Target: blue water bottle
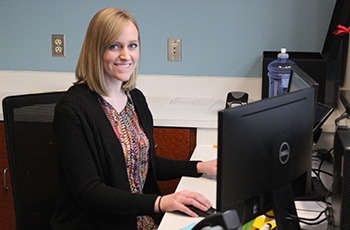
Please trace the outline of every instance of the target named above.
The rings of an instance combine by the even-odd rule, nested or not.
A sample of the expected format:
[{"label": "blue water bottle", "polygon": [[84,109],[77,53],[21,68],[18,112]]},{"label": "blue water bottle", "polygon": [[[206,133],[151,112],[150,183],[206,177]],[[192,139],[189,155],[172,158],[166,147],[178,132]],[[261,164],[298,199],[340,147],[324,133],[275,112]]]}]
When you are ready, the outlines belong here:
[{"label": "blue water bottle", "polygon": [[271,62],[268,66],[269,88],[269,97],[272,97],[286,93],[287,93],[288,89],[289,77],[290,79],[291,66],[296,64],[293,61],[289,60],[289,56],[286,52],[286,48],[281,48],[281,53],[278,54],[278,59]]}]

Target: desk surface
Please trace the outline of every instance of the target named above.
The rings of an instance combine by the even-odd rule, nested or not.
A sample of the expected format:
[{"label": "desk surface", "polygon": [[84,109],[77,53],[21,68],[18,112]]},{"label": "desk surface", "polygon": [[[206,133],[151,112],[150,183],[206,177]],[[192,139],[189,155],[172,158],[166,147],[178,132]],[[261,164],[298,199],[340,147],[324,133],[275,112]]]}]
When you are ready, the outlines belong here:
[{"label": "desk surface", "polygon": [[[176,190],[176,191],[189,190],[199,192],[205,196],[212,202],[214,207],[216,207],[216,176],[212,175],[205,175],[199,178],[183,177],[180,182]],[[166,213],[158,229],[161,230],[177,230],[196,222],[196,223],[203,219],[202,217],[195,218],[186,216],[178,213]],[[217,158],[217,149],[212,146],[197,146],[192,156],[191,160],[201,160],[205,161]]]},{"label": "desk surface", "polygon": [[[208,128],[217,128],[217,114],[219,109],[218,107],[210,109],[205,106],[199,106],[195,108],[191,109],[184,105],[183,107],[179,106],[172,108],[169,105],[169,100],[174,99],[170,97],[147,97],[147,101],[150,109],[154,117],[154,125],[157,126],[185,127]],[[212,104],[220,100],[218,99],[202,98],[202,102],[208,99],[208,104]],[[184,98],[182,103],[196,103],[196,99]],[[223,109],[226,101],[222,100],[220,109]]]},{"label": "desk surface", "polygon": [[[176,191],[189,190],[199,192],[206,196],[213,204],[214,207],[216,207],[216,176],[212,175],[205,175],[200,178],[183,177],[180,182]],[[183,228],[191,224],[196,223],[203,219],[202,217],[194,218],[183,215],[179,213],[166,213],[159,227],[159,230],[178,230]],[[314,218],[325,208],[325,204],[323,202],[301,201],[295,202],[297,210],[298,216],[308,218]],[[210,145],[201,145],[196,147],[196,148],[191,159],[194,160],[201,160],[205,161],[208,160],[215,159],[217,155],[217,149]],[[318,230],[327,229],[327,224],[326,222],[316,226],[301,224],[301,229],[316,229]]]}]

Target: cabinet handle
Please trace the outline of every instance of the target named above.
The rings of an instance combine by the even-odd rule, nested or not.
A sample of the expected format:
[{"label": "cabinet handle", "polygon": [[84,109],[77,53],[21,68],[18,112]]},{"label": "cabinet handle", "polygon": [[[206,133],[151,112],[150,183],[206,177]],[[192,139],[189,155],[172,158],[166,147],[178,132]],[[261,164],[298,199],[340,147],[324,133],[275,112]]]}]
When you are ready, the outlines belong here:
[{"label": "cabinet handle", "polygon": [[8,168],[5,168],[3,173],[4,179],[4,189],[7,190],[10,188],[8,187],[7,186],[6,179],[6,175],[8,170]]}]

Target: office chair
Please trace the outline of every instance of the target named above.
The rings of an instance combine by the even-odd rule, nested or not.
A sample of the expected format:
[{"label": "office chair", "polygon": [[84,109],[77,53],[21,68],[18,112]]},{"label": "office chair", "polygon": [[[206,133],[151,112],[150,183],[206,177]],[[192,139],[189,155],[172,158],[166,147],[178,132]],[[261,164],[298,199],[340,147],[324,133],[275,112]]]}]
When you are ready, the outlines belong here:
[{"label": "office chair", "polygon": [[30,94],[14,96],[10,96],[3,99],[3,109],[5,130],[10,172],[13,189],[14,202],[16,218],[16,229],[19,230],[31,229],[42,230],[50,229],[50,218],[54,211],[58,182],[56,141],[53,129],[53,125],[54,107],[64,92],[53,92],[49,93]]}]

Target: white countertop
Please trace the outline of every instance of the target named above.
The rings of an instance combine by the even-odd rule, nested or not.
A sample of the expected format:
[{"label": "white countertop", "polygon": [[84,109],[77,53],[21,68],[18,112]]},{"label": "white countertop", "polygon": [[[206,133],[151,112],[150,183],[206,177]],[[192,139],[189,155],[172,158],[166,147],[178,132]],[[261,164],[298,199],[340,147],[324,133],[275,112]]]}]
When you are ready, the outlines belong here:
[{"label": "white countertop", "polygon": [[[201,178],[183,177],[182,178],[176,190],[178,192],[184,190],[189,190],[199,192],[201,193],[211,201],[214,207],[216,207],[216,176],[212,175],[203,175]],[[161,230],[177,230],[194,223],[197,223],[203,219],[203,217],[199,217],[193,218],[180,213],[170,213],[165,214],[163,219],[158,229]],[[210,145],[205,145],[201,146],[197,146],[190,160],[200,160],[205,161],[215,159],[217,158],[217,149]]]},{"label": "white countertop", "polygon": [[[154,118],[154,125],[157,126],[183,127],[209,128],[217,128],[217,114],[219,109],[213,110],[209,108],[202,107],[202,109],[197,107],[192,109],[186,108],[189,106],[185,105],[183,107],[179,106],[175,108],[169,108],[169,100],[174,99],[170,97],[147,97],[147,101]],[[188,99],[189,101],[197,99],[192,98],[182,98],[185,102]],[[206,100],[214,102],[220,99],[212,99],[209,98]],[[221,109],[225,108],[224,107],[224,101],[222,101]]]}]

